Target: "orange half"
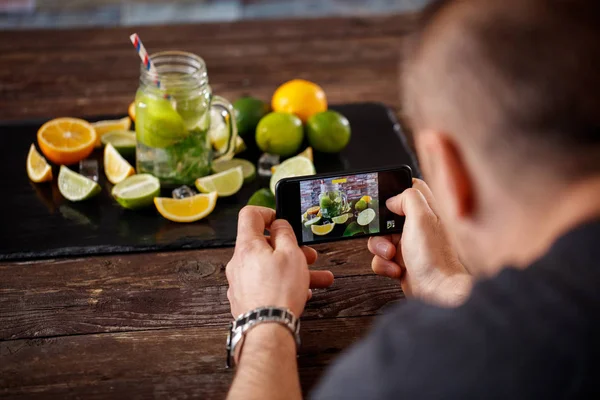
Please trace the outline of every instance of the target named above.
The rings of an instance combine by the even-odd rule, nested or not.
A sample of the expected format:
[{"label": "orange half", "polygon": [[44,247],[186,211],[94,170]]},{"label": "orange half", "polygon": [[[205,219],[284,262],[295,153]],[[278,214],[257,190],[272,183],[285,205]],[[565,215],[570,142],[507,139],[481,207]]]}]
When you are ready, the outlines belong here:
[{"label": "orange half", "polygon": [[94,148],[97,139],[97,135],[93,126],[85,120],[74,118],[58,118],[47,122],[39,129],[37,134],[38,144],[43,154],[51,161],[56,164],[63,165],[68,165],[76,163],[90,155]]}]

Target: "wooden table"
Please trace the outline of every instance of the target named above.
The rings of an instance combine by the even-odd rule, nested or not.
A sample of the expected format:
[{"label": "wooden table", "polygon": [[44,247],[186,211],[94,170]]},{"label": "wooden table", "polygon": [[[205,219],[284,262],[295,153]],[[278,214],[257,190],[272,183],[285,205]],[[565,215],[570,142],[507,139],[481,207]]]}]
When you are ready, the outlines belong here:
[{"label": "wooden table", "polygon": [[[224,249],[117,256],[58,259],[0,264],[0,398],[139,398],[158,397],[181,398],[223,398],[234,374],[224,368],[226,327],[231,317],[226,296],[227,284],[224,271],[233,249]],[[402,40],[416,21],[412,15],[373,18],[243,22],[222,24],[62,31],[0,32],[0,120],[124,113],[137,88],[138,62],[127,36],[137,30],[152,52],[176,48],[200,54],[207,62],[211,84],[215,92],[231,99],[247,93],[267,99],[281,82],[299,76],[322,84],[331,102],[380,101],[399,109],[397,84]],[[332,289],[316,291],[303,317],[302,347],[299,359],[301,382],[306,393],[333,358],[367,331],[373,319],[386,305],[403,297],[397,283],[372,275],[365,239],[315,246],[321,255],[315,269],[331,269],[337,277]]]}]

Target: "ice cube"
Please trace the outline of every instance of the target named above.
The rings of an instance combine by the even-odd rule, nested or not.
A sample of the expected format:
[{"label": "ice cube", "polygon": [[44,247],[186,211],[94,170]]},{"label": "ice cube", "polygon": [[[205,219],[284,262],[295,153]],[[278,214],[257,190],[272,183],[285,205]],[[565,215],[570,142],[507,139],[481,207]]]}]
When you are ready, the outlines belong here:
[{"label": "ice cube", "polygon": [[260,157],[258,163],[258,175],[265,177],[270,177],[272,174],[271,167],[275,166],[280,164],[280,156],[268,153],[263,153]]},{"label": "ice cube", "polygon": [[98,161],[94,159],[84,159],[79,162],[79,173],[84,176],[98,183],[99,173],[99,168]]},{"label": "ice cube", "polygon": [[172,191],[172,197],[175,199],[181,199],[193,196],[197,193],[194,190],[188,186],[184,185],[177,188]]}]

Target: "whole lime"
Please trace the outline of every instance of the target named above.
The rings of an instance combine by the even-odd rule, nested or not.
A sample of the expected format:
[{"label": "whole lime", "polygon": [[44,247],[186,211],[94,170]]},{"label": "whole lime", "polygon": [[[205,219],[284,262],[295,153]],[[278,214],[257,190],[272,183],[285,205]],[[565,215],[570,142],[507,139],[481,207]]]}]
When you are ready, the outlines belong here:
[{"label": "whole lime", "polygon": [[307,121],[307,135],[309,143],[314,149],[322,152],[331,153],[339,152],[347,146],[351,137],[351,130],[349,121],[342,115],[335,111],[330,110],[315,114]]},{"label": "whole lime", "polygon": [[298,152],[299,148],[302,143],[304,134],[301,120],[293,114],[278,112],[272,112],[261,119],[256,129],[256,142],[259,148],[265,152],[282,156],[290,156]]},{"label": "whole lime", "polygon": [[360,212],[366,209],[367,208],[367,204],[364,200],[360,200],[356,203],[355,208],[355,210],[359,212]]},{"label": "whole lime", "polygon": [[259,122],[270,110],[270,106],[266,103],[259,99],[251,97],[243,97],[233,102],[233,107],[235,111],[238,133],[243,137],[249,134],[254,133]]}]

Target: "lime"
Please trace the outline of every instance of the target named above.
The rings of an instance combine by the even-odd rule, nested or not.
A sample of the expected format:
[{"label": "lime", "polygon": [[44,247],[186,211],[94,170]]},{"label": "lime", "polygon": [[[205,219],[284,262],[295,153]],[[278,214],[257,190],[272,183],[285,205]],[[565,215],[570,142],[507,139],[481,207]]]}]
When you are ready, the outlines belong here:
[{"label": "lime", "polygon": [[247,204],[250,205],[266,207],[274,209],[276,208],[276,204],[274,195],[269,189],[263,188],[255,192],[250,198]]},{"label": "lime", "polygon": [[315,114],[307,121],[307,135],[309,143],[314,149],[322,152],[333,153],[339,152],[345,148],[350,141],[351,131],[349,122],[344,116],[337,112],[329,110]]},{"label": "lime", "polygon": [[363,227],[359,225],[356,221],[354,221],[349,224],[346,228],[343,234],[344,237],[355,236],[353,235],[360,234],[364,234],[365,232]]},{"label": "lime", "polygon": [[245,183],[252,181],[255,177],[256,173],[256,169],[253,163],[244,159],[232,158],[234,159],[228,160],[218,161],[214,162],[212,166],[213,172],[217,173],[221,172],[240,166],[242,167],[243,174]]},{"label": "lime", "polygon": [[376,212],[372,209],[365,209],[364,211],[360,212],[360,213],[357,218],[357,223],[362,226],[368,225],[373,221],[376,216]]},{"label": "lime", "polygon": [[107,133],[101,137],[101,141],[103,145],[111,144],[122,156],[126,157],[130,157],[134,156],[136,147],[136,137],[134,131],[122,130],[118,130]]},{"label": "lime", "polygon": [[361,212],[367,208],[367,204],[364,200],[360,199],[355,205],[355,207],[356,211]]},{"label": "lime", "polygon": [[331,200],[329,197],[322,197],[320,201],[320,207],[323,209],[325,209],[331,206],[332,201]]},{"label": "lime", "polygon": [[316,217],[312,219],[305,222],[304,225],[306,227],[310,227],[310,226],[315,224],[321,221],[321,217]]},{"label": "lime", "polygon": [[270,188],[273,194],[275,191],[276,185],[279,180],[285,178],[310,175],[314,175],[316,172],[313,163],[305,157],[297,156],[288,159],[279,165],[271,177],[270,182]]},{"label": "lime", "polygon": [[159,180],[150,174],[139,174],[128,177],[113,187],[111,194],[122,207],[130,209],[137,209],[146,207],[153,204],[153,199],[160,195],[160,187]]},{"label": "lime", "polygon": [[244,137],[253,135],[259,122],[270,110],[270,106],[266,103],[259,99],[251,97],[243,97],[233,102],[233,107],[235,111],[236,121],[239,134]]},{"label": "lime", "polygon": [[96,195],[101,191],[101,187],[94,181],[84,176],[74,172],[65,166],[61,165],[58,178],[58,187],[61,194],[70,201],[80,201],[88,199]]},{"label": "lime", "polygon": [[318,225],[311,225],[311,230],[313,234],[320,236],[326,235],[332,232],[336,224],[332,223],[328,223],[330,224]]},{"label": "lime", "polygon": [[343,224],[347,222],[349,217],[349,214],[343,214],[339,216],[337,216],[332,218],[332,221],[337,224]]},{"label": "lime", "polygon": [[236,167],[222,172],[197,179],[195,183],[198,190],[203,193],[217,192],[219,197],[225,197],[230,196],[238,192],[242,187],[244,180],[243,171],[241,166]]},{"label": "lime", "polygon": [[268,153],[280,155],[285,157],[297,153],[304,137],[302,122],[299,118],[292,114],[280,112],[273,112],[261,119],[256,129],[256,141],[259,148],[263,151]]},{"label": "lime", "polygon": [[137,139],[146,146],[157,148],[163,148],[171,145],[186,137],[188,133],[185,128],[184,122],[182,118],[176,111],[168,99],[154,97],[147,95],[139,95],[136,104],[136,127]]}]

